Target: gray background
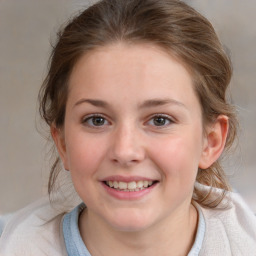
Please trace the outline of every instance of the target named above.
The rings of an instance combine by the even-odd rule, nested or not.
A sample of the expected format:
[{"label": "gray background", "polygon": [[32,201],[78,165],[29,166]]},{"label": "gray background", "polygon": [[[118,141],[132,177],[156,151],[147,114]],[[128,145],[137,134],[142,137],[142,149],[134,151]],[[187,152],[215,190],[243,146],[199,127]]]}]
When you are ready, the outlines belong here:
[{"label": "gray background", "polygon": [[[0,146],[0,214],[14,211],[35,200],[46,193],[46,186],[49,167],[47,155],[49,148],[41,133],[37,131],[36,127],[39,122],[37,110],[37,94],[41,83],[46,72],[47,61],[50,50],[50,43],[59,27],[69,16],[84,6],[88,4],[88,1],[48,0],[0,0]],[[235,73],[232,83],[233,100],[238,109],[241,124],[240,147],[237,152],[225,163],[226,169],[234,188],[241,193],[256,213],[256,161],[255,146],[256,142],[255,129],[256,105],[255,101],[256,97],[256,55],[255,51],[256,41],[256,27],[255,22],[256,4],[255,0],[192,0],[186,1],[209,18],[214,25],[222,41],[230,50]]]}]

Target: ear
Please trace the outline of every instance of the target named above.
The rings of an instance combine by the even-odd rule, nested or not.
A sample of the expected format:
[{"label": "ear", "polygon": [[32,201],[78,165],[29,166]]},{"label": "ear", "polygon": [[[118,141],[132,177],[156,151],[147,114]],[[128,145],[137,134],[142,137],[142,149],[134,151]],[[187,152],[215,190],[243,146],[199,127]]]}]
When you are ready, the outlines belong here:
[{"label": "ear", "polygon": [[199,164],[199,168],[204,169],[206,169],[210,167],[220,156],[224,149],[227,137],[229,125],[228,121],[228,117],[224,115],[220,115],[213,124],[208,127],[207,129],[207,133],[204,140],[203,150]]},{"label": "ear", "polygon": [[60,157],[62,161],[63,165],[66,170],[69,170],[68,164],[67,160],[66,147],[64,136],[64,132],[63,129],[56,128],[55,124],[54,126],[53,124],[51,127],[51,134],[54,141]]}]

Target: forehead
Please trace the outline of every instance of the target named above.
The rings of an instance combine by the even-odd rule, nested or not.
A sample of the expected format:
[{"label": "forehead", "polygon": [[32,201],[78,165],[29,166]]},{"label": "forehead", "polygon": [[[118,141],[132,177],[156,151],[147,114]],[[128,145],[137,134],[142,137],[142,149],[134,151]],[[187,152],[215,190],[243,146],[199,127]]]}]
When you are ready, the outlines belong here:
[{"label": "forehead", "polygon": [[135,100],[143,100],[154,97],[157,98],[165,97],[168,95],[180,101],[188,101],[191,96],[195,98],[192,82],[192,78],[186,67],[176,58],[163,49],[158,46],[150,44],[131,44],[117,43],[110,45],[100,47],[83,55],[76,64],[72,72],[70,79],[70,97],[78,97],[82,95],[96,98],[100,97],[104,98],[118,96],[125,94],[128,98],[132,96]]}]

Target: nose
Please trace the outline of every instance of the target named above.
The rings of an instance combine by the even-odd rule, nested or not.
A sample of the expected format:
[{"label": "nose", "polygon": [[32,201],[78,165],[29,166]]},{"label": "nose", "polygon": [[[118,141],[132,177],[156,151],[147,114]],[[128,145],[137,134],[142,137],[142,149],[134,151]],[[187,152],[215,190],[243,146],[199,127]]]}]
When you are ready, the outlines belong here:
[{"label": "nose", "polygon": [[145,149],[143,145],[143,136],[138,128],[131,125],[125,125],[125,124],[120,127],[118,127],[113,135],[112,140],[112,144],[110,151],[110,157],[112,162],[121,166],[125,166],[128,167],[135,164],[139,163],[144,160],[145,156]]}]

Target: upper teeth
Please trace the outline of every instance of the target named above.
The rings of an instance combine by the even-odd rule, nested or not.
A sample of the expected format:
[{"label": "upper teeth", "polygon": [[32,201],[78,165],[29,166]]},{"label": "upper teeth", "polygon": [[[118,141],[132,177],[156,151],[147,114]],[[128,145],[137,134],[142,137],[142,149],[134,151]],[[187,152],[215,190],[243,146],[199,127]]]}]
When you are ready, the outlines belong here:
[{"label": "upper teeth", "polygon": [[140,190],[144,188],[146,188],[152,185],[153,183],[153,181],[134,181],[130,182],[114,181],[106,181],[106,184],[110,187],[117,189],[126,190]]}]

